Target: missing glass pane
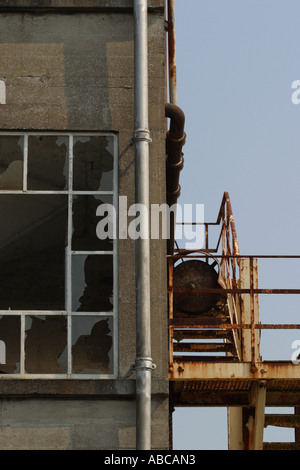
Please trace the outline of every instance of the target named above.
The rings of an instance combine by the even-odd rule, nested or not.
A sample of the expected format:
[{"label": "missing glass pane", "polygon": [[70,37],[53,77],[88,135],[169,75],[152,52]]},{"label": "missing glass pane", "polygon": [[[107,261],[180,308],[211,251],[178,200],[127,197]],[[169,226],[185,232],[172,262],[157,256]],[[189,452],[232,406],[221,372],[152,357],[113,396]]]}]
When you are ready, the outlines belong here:
[{"label": "missing glass pane", "polygon": [[26,316],[25,330],[26,334],[25,345],[25,371],[28,373],[52,374],[67,373],[67,318],[63,316]]},{"label": "missing glass pane", "polygon": [[113,239],[109,238],[102,240],[97,237],[96,230],[97,224],[103,217],[96,216],[96,212],[99,205],[104,204],[108,204],[112,205],[112,196],[95,195],[91,196],[76,196],[73,200],[73,223],[72,246],[72,250],[97,251],[113,251]]},{"label": "missing glass pane", "polygon": [[89,316],[83,317],[79,317],[72,318],[72,372],[78,374],[113,373],[113,360],[112,333],[113,327],[111,318],[93,317]]},{"label": "missing glass pane", "polygon": [[72,293],[72,311],[99,312],[104,312],[111,311],[113,307],[113,255],[76,255],[72,257],[72,280],[73,284]]},{"label": "missing glass pane", "polygon": [[0,190],[19,190],[23,189],[23,143],[24,139],[23,136],[13,135],[9,136],[0,136]]},{"label": "missing glass pane", "polygon": [[20,371],[20,316],[14,315],[4,315],[0,317],[0,340],[4,342],[5,348],[5,364],[0,364],[0,373],[8,374],[19,373]]},{"label": "missing glass pane", "polygon": [[0,309],[47,310],[63,310],[65,301],[65,246],[67,222],[67,196],[53,195],[2,195],[0,207]]},{"label": "missing glass pane", "polygon": [[113,163],[112,138],[107,136],[76,136],[74,140],[73,155],[74,153],[73,168],[73,190],[89,190],[91,191],[104,190],[112,191],[113,187]]},{"label": "missing glass pane", "polygon": [[28,141],[28,179],[27,186],[29,190],[60,190],[67,189],[68,179],[68,136],[41,136],[29,136]]}]

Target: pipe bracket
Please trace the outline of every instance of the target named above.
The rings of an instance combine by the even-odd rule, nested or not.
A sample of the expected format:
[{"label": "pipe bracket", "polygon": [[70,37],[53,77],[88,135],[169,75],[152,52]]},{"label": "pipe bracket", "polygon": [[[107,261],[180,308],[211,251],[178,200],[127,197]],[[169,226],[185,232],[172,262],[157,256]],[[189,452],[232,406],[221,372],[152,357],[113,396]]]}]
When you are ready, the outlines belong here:
[{"label": "pipe bracket", "polygon": [[153,363],[152,358],[148,357],[137,357],[136,360],[135,364],[133,364],[131,365],[131,369],[136,371],[141,370],[148,370],[152,372],[152,371],[156,369],[156,365]]},{"label": "pipe bracket", "polygon": [[166,164],[168,168],[178,169],[180,172],[183,167],[184,163],[184,160],[182,156],[181,158],[178,162],[174,163],[171,163],[167,158]]},{"label": "pipe bracket", "polygon": [[168,197],[172,197],[176,198],[176,201],[180,195],[181,191],[181,187],[182,186],[178,185],[177,189],[173,191],[167,191],[167,195]]},{"label": "pipe bracket", "polygon": [[150,132],[148,129],[144,129],[140,128],[139,129],[135,129],[132,141],[134,143],[138,141],[144,141],[150,143],[152,143],[152,139],[150,137]]},{"label": "pipe bracket", "polygon": [[173,144],[175,144],[179,146],[183,146],[186,142],[186,133],[184,132],[182,136],[183,137],[177,138],[179,139],[175,138],[169,137],[170,133],[168,130],[167,137],[167,141]]}]

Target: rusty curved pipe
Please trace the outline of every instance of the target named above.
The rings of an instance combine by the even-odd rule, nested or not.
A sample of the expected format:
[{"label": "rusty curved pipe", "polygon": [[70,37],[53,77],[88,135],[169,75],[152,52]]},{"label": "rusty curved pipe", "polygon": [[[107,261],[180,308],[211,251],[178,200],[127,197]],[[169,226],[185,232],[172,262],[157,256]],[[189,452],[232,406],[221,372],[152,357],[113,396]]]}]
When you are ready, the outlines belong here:
[{"label": "rusty curved pipe", "polygon": [[[166,138],[166,152],[167,156],[166,163],[166,179],[167,203],[170,207],[176,203],[180,195],[181,188],[179,183],[180,175],[184,162],[182,148],[185,143],[186,135],[184,131],[185,119],[184,113],[177,105],[168,103],[165,106],[165,116],[170,119],[170,126]],[[174,212],[170,212],[170,237],[168,241],[167,248],[168,254],[173,254],[174,250],[175,232],[175,226],[176,220]]]}]

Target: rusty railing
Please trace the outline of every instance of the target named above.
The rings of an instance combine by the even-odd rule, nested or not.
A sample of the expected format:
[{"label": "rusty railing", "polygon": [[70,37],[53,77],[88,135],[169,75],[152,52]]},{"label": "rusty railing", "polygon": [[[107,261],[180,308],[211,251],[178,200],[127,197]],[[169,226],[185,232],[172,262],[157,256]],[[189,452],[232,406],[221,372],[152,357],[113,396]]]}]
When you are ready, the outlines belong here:
[{"label": "rusty railing", "polygon": [[[235,346],[237,350],[237,361],[251,362],[251,369],[254,373],[257,369],[257,364],[260,360],[260,332],[264,329],[300,329],[300,324],[263,324],[259,321],[258,312],[258,295],[263,294],[300,294],[300,289],[259,289],[257,281],[257,262],[258,258],[287,259],[300,259],[300,255],[240,255],[236,231],[229,194],[225,191],[221,204],[216,223],[203,223],[205,228],[205,248],[197,250],[176,249],[173,255],[168,256],[168,277],[169,281],[168,288],[169,314],[169,362],[171,368],[176,357],[173,350],[174,342],[174,330],[208,330],[232,331]],[[226,294],[229,314],[226,321],[217,317],[194,316],[186,317],[174,316],[174,293],[185,293],[189,295],[206,294],[219,294],[221,289],[197,289],[193,288],[185,289],[174,288],[173,281],[173,271],[175,263],[179,260],[203,258],[208,262],[212,259],[214,265],[218,264],[219,270],[219,282],[222,287],[222,293]],[[209,247],[209,238],[211,225],[219,228],[216,246],[213,248]],[[226,353],[224,361],[232,359],[232,355]],[[195,356],[200,363],[204,356]],[[211,360],[216,361],[212,355]]]}]

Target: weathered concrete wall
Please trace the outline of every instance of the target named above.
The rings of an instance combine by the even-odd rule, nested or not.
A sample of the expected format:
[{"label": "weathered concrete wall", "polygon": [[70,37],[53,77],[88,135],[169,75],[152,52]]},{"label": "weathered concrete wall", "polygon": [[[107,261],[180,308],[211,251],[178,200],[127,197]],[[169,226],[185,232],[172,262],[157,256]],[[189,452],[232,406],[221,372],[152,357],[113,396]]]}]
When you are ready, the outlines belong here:
[{"label": "weathered concrete wall", "polygon": [[[135,435],[135,400],[119,401],[108,400],[102,401],[89,400],[35,399],[18,399],[0,400],[0,449],[11,450],[15,449],[24,450],[92,450],[107,449],[134,449]],[[168,429],[165,417],[167,410],[166,403],[153,399],[153,410],[152,448],[162,449],[163,436],[168,434]]]},{"label": "weathered concrete wall", "polygon": [[[131,144],[134,122],[134,100],[133,28],[132,1],[43,1],[29,2],[24,0],[16,2],[0,0],[0,79],[6,84],[6,104],[0,106],[0,130],[64,130],[116,131],[119,141],[119,194],[128,197],[128,205],[134,203],[134,149]],[[55,401],[45,398],[25,400],[2,398],[2,417],[0,435],[0,448],[35,448],[38,442],[39,448],[62,446],[68,448],[134,448],[134,400],[118,401],[118,392],[114,391],[114,401]],[[153,447],[168,448],[168,388],[166,265],[166,244],[164,240],[152,240],[151,247],[152,348],[153,360],[157,367],[153,375]],[[165,92],[165,26],[162,0],[152,0],[149,4],[149,93],[151,143],[150,150],[150,179],[151,203],[165,203],[165,123],[164,114]],[[124,378],[135,360],[135,286],[134,241],[129,239],[119,241],[119,378]],[[61,7],[86,8],[73,14],[66,14],[46,9],[57,6]],[[91,3],[100,8],[98,12],[87,10]],[[42,7],[37,11],[29,11],[30,6]],[[134,374],[123,381],[134,382]],[[119,5],[128,8],[118,10]],[[105,436],[101,442],[103,428]],[[11,11],[13,5],[17,10]],[[97,387],[101,388],[101,380]]]}]

